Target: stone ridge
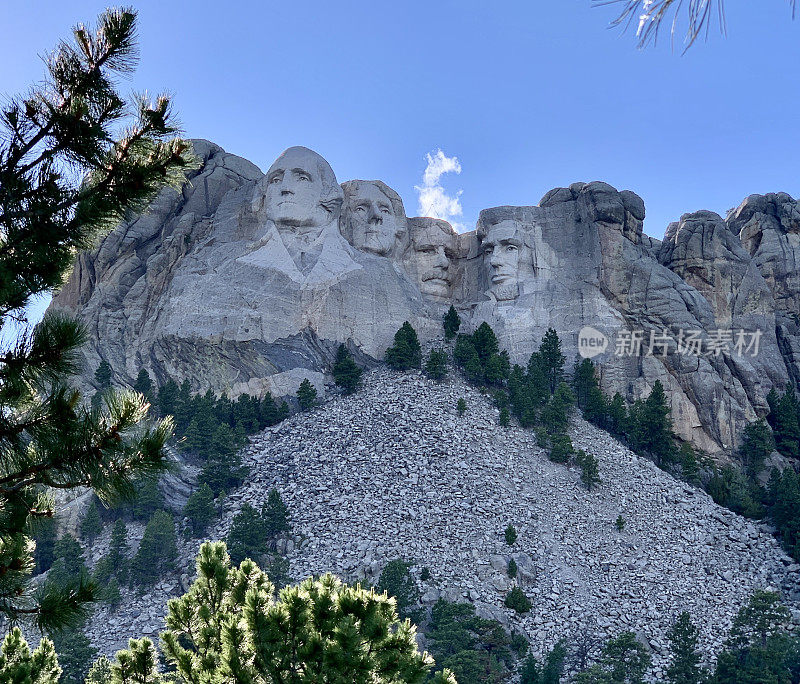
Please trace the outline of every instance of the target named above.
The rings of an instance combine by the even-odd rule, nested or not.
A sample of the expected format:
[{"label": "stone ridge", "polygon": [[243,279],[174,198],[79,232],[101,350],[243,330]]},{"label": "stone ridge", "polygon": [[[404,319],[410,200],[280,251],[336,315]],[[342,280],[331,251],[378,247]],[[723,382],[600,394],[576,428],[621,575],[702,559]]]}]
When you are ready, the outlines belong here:
[{"label": "stone ridge", "polygon": [[[777,588],[800,620],[797,566],[783,551],[767,529],[714,504],[706,493],[674,479],[621,445],[609,435],[576,417],[570,432],[575,445],[597,455],[603,484],[589,493],[580,484],[578,470],[550,462],[528,429],[498,426],[498,411],[487,397],[455,376],[438,385],[418,373],[398,374],[382,368],[365,375],[365,387],[353,396],[335,398],[308,413],[299,414],[255,436],[243,451],[244,462],[252,468],[249,481],[227,498],[225,515],[208,533],[208,539],[225,538],[234,515],[246,501],[259,508],[273,486],[278,488],[291,513],[293,538],[282,543],[294,580],[331,571],[351,582],[364,579],[375,583],[385,562],[400,557],[414,563],[413,573],[427,605],[439,598],[474,602],[479,613],[525,633],[536,653],[553,645],[558,638],[582,630],[603,638],[631,628],[652,648],[657,670],[664,667],[667,646],[664,633],[678,612],[688,610],[702,631],[701,648],[709,660],[718,652],[733,616],[755,588]],[[156,635],[162,628],[166,601],[188,589],[189,576],[181,572],[166,578],[144,597],[123,589],[123,606],[114,614],[103,606],[95,614],[86,633],[102,653],[124,647],[129,636]],[[518,583],[533,602],[532,612],[522,617],[505,607],[502,601],[512,585],[505,570],[512,556],[519,567]],[[201,540],[179,540],[181,568],[190,569]],[[518,542],[509,548],[502,533],[509,523],[518,530]],[[92,550],[92,561],[99,559],[108,541],[104,537]],[[459,418],[455,408],[458,397],[465,397],[469,409]],[[618,533],[613,523],[621,513],[626,522],[625,531]],[[131,528],[132,549],[141,534],[141,524]],[[423,567],[430,568],[431,579],[423,583],[418,577]]]}]

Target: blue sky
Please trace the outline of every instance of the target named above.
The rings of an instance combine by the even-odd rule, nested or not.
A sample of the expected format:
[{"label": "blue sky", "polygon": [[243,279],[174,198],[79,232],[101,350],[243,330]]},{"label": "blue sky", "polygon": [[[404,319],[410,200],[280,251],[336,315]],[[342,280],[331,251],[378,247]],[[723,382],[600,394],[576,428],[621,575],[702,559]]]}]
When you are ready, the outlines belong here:
[{"label": "blue sky", "polygon": [[[780,190],[798,196],[800,20],[792,22],[786,0],[727,3],[728,38],[713,30],[708,43],[699,43],[685,55],[671,49],[666,35],[656,49],[636,50],[634,36],[607,29],[615,7],[591,8],[589,0],[494,2],[271,2],[139,1],[141,64],[126,89],[170,90],[187,135],[210,139],[266,169],[283,148],[298,144],[314,148],[329,160],[340,182],[353,178],[381,178],[402,195],[409,215],[417,214],[417,186],[421,186],[427,155],[441,149],[448,158],[458,157],[461,172],[441,175],[443,193],[459,200],[463,213],[456,220],[471,229],[481,208],[505,204],[535,204],[548,189],[578,181],[602,180],[639,193],[647,205],[646,233],[660,237],[668,222],[687,212],[705,208],[723,213],[749,194]],[[6,2],[0,12],[0,93],[18,93],[43,74],[40,58],[78,21],[91,22],[108,2]]]}]

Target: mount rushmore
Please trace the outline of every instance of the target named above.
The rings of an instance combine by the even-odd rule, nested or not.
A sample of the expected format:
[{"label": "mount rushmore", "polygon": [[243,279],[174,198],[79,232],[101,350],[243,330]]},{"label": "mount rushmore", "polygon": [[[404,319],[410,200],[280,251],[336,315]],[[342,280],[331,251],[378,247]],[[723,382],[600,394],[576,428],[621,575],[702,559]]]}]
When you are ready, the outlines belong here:
[{"label": "mount rushmore", "polygon": [[90,252],[84,253],[51,307],[78,315],[88,325],[91,341],[85,349],[84,389],[91,389],[94,370],[104,358],[112,367],[116,384],[131,384],[142,367],[158,382],[189,380],[193,390],[290,396],[305,377],[322,390],[338,344],[345,343],[363,365],[381,360],[397,329],[408,320],[425,342],[440,338],[442,316],[451,304],[459,311],[466,333],[488,321],[514,362],[524,364],[550,326],[558,332],[569,363],[579,351],[579,331],[588,328],[608,344],[592,352],[603,390],[632,399],[647,395],[655,380],[661,380],[670,399],[676,434],[702,449],[722,456],[735,448],[743,425],[766,412],[769,389],[800,382],[800,204],[784,193],[750,196],[725,219],[707,210],[685,215],[667,228],[663,243],[643,234],[644,202],[635,193],[595,181],[549,191],[536,206],[501,206],[481,211],[475,230],[459,234],[444,220],[407,217],[401,197],[381,181],[351,180],[340,185],[329,163],[305,147],[290,147],[263,173],[253,164],[206,141],[192,142],[201,164],[179,191],[165,189],[147,211],[120,225]]}]

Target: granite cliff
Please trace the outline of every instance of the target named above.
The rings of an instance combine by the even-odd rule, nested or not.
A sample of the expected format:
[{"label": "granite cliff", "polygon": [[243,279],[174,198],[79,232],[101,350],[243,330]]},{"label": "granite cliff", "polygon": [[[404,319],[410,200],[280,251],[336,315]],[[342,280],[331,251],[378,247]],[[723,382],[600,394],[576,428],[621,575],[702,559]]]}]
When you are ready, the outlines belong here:
[{"label": "granite cliff", "polygon": [[322,391],[337,345],[345,342],[364,366],[381,359],[397,328],[408,319],[426,341],[439,334],[442,315],[451,303],[459,310],[467,333],[487,320],[515,362],[524,363],[548,327],[557,329],[569,362],[578,353],[582,329],[589,327],[607,339],[605,351],[595,357],[604,390],[634,399],[647,394],[656,379],[667,389],[677,434],[710,453],[730,454],[745,423],[765,413],[769,388],[800,380],[800,204],[785,194],[748,197],[726,220],[710,211],[687,214],[669,227],[662,243],[643,234],[644,201],[632,192],[595,181],[549,191],[536,206],[491,208],[481,212],[476,229],[459,235],[443,220],[407,217],[400,196],[381,181],[348,181],[340,186],[330,165],[310,149],[291,147],[265,172],[207,141],[193,141],[202,165],[179,192],[165,190],[147,212],[119,226],[90,253],[81,254],[73,274],[51,305],[77,314],[89,327],[92,341],[85,351],[84,389],[91,389],[93,371],[103,358],[112,365],[115,384],[131,384],[142,367],[158,382],[188,379],[196,391],[291,395],[306,376]]}]

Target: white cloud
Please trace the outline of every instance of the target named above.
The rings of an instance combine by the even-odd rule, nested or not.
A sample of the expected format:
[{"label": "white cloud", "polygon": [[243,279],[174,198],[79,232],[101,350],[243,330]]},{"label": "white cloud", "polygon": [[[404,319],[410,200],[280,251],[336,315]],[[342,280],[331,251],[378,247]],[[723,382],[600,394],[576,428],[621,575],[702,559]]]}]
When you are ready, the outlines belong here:
[{"label": "white cloud", "polygon": [[447,157],[441,149],[437,149],[435,153],[426,155],[427,165],[423,174],[422,185],[415,186],[418,196],[418,212],[420,216],[426,216],[446,220],[451,223],[457,231],[462,232],[466,229],[463,224],[452,220],[456,217],[462,216],[463,212],[460,197],[463,191],[459,190],[453,195],[448,194],[441,184],[441,177],[445,174],[450,173],[461,174],[461,166],[457,157]]}]

